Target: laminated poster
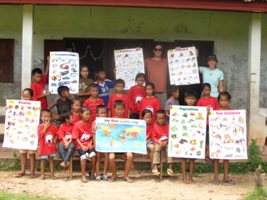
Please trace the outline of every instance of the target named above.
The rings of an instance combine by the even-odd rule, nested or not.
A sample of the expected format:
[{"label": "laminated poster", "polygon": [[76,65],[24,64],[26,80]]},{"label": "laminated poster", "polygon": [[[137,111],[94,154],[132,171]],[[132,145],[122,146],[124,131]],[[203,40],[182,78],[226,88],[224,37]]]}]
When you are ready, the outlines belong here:
[{"label": "laminated poster", "polygon": [[187,48],[183,48],[168,50],[168,59],[169,73],[170,81],[171,85],[187,85],[196,84],[200,83],[199,73],[198,66],[197,57],[195,49],[195,47],[189,47]]},{"label": "laminated poster", "polygon": [[147,153],[146,148],[146,122],[143,120],[126,119],[116,118],[100,118],[96,117],[96,150],[100,152],[129,152],[145,154]]},{"label": "laminated poster", "polygon": [[129,90],[131,87],[135,85],[135,78],[138,73],[144,73],[144,63],[143,52],[142,48],[132,48],[134,49],[129,49],[115,50],[114,53],[115,61],[116,75],[116,79],[120,78],[124,80],[126,85],[125,86],[125,90]]},{"label": "laminated poster", "polygon": [[219,111],[211,111],[209,118],[209,132],[210,140],[209,138],[210,146],[210,158],[217,159],[247,159],[247,142],[246,119],[246,110],[221,110]]},{"label": "laminated poster", "polygon": [[60,86],[68,86],[71,94],[74,94],[79,92],[79,55],[78,53],[66,52],[50,52],[50,59],[49,80],[49,91],[53,94],[57,94],[57,88]]},{"label": "laminated poster", "polygon": [[170,117],[169,138],[168,153],[168,157],[189,158],[198,158],[202,159],[205,158],[205,151],[206,123],[207,111],[206,107],[186,106],[172,106],[172,108],[170,111]]},{"label": "laminated poster", "polygon": [[4,140],[3,147],[11,148],[16,149],[21,149],[36,150],[38,143],[38,138],[37,129],[39,124],[40,116],[40,107],[41,109],[40,101],[35,101],[13,100],[6,100],[6,106],[7,108],[5,114],[5,119]]}]

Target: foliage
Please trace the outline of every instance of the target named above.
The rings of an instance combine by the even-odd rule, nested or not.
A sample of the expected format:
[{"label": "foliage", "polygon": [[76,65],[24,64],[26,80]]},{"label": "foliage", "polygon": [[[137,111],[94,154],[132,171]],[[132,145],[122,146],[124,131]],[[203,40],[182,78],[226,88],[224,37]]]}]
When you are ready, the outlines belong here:
[{"label": "foliage", "polygon": [[267,190],[264,189],[262,185],[261,187],[258,187],[245,198],[245,200],[266,200],[267,198]]},{"label": "foliage", "polygon": [[248,170],[251,171],[255,171],[257,167],[261,164],[263,164],[263,161],[261,156],[260,155],[260,149],[258,145],[257,146],[257,141],[256,139],[252,139],[252,141],[250,145],[249,144],[248,153],[248,163],[247,161],[248,166]]},{"label": "foliage", "polygon": [[56,198],[45,198],[37,196],[30,195],[20,194],[11,194],[1,191],[0,192],[0,199],[3,200],[1,199],[8,200],[38,200],[36,199],[41,200],[51,200]]},{"label": "foliage", "polygon": [[3,171],[15,171],[20,170],[20,158],[14,151],[13,156],[14,160],[10,163],[6,164],[0,166],[0,170]]}]

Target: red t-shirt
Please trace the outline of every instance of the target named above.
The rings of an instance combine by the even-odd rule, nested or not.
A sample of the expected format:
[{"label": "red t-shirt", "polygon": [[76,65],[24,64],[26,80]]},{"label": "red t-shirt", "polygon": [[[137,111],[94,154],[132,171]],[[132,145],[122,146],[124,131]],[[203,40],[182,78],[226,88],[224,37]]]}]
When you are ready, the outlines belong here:
[{"label": "red t-shirt", "polygon": [[[79,139],[81,143],[85,146],[88,146],[90,142],[93,138],[92,131],[92,122],[90,121],[86,124],[85,124],[81,121],[80,121],[75,124],[72,132],[72,136],[73,140]],[[75,141],[76,147],[76,149],[81,149],[81,146],[79,145],[77,141]]]},{"label": "red t-shirt", "polygon": [[151,136],[153,128],[153,124],[149,123],[151,124],[146,124],[146,138],[147,140],[152,138],[151,137]]},{"label": "red t-shirt", "polygon": [[74,125],[75,124],[81,120],[82,118],[79,113],[78,115],[74,113],[72,113],[73,121]]},{"label": "red t-shirt", "polygon": [[94,101],[92,98],[88,98],[84,103],[83,106],[86,106],[90,108],[90,119],[92,122],[95,121],[96,117],[96,110],[97,106],[102,105],[104,105],[104,101],[100,98],[98,98]]},{"label": "red t-shirt", "polygon": [[38,130],[39,148],[39,154],[37,155],[41,156],[53,154],[58,152],[57,151],[56,145],[54,142],[55,139],[57,135],[57,131],[58,131],[55,125],[51,124],[47,129],[45,134],[43,134],[44,124],[39,124],[38,126]]},{"label": "red t-shirt", "polygon": [[124,95],[120,97],[115,93],[111,95],[110,96],[110,97],[107,108],[111,110],[111,117],[115,117],[114,106],[114,102],[117,100],[122,100],[125,104],[125,110],[123,114],[122,118],[129,118],[129,109],[133,108],[132,107],[131,101],[128,95],[129,94],[122,94]]},{"label": "red t-shirt", "polygon": [[60,125],[58,133],[59,144],[64,144],[63,138],[65,138],[66,141],[68,141],[72,139],[72,132],[74,125],[75,124],[66,125],[68,124],[64,123]]},{"label": "red t-shirt", "polygon": [[157,97],[154,97],[150,98],[144,97],[141,101],[139,105],[139,119],[143,119],[142,116],[142,111],[146,109],[148,109],[152,111],[152,119],[151,123],[153,124],[155,121],[155,116],[157,111],[161,109],[161,105],[160,102]]},{"label": "red t-shirt", "polygon": [[166,124],[162,126],[159,126],[159,125],[155,123],[152,130],[152,139],[155,143],[155,140],[162,140],[160,139],[164,140],[168,139],[169,135],[169,126],[170,125]]},{"label": "red t-shirt", "polygon": [[134,113],[138,113],[138,106],[142,99],[146,96],[145,87],[143,86],[144,87],[139,87],[136,85],[131,87],[128,94],[132,104],[132,107],[131,112]]},{"label": "red t-shirt", "polygon": [[208,98],[203,97],[199,99],[197,103],[197,106],[204,106],[212,108],[212,110],[218,110],[220,109],[217,99],[213,97],[210,97]]},{"label": "red t-shirt", "polygon": [[48,77],[44,74],[43,74],[40,82],[38,83],[32,82],[30,87],[33,91],[34,93],[33,100],[40,101],[41,103],[41,109],[43,110],[48,108],[47,98],[46,96],[39,98],[37,98],[45,92],[45,86],[47,78]]}]

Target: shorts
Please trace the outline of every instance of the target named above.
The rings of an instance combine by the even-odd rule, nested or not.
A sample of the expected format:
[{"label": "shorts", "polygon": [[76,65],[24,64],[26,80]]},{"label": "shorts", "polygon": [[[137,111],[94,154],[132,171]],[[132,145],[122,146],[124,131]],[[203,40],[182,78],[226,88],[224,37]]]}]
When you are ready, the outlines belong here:
[{"label": "shorts", "polygon": [[147,143],[147,147],[148,149],[150,145],[155,145],[154,141],[150,141]]},{"label": "shorts", "polygon": [[86,159],[90,160],[90,158],[96,156],[95,149],[94,148],[90,149],[87,151],[86,152],[82,150],[82,148],[81,148],[79,149],[78,150],[78,154],[80,155],[80,159],[82,160]]},{"label": "shorts", "polygon": [[40,159],[47,159],[49,157],[47,156],[52,157],[58,156],[57,155],[57,153],[53,153],[53,154],[46,155],[42,155],[41,154]]},{"label": "shorts", "polygon": [[21,149],[18,151],[22,154],[26,154],[24,153],[28,154],[26,153],[31,154],[36,154],[36,150],[29,150],[25,149]]}]

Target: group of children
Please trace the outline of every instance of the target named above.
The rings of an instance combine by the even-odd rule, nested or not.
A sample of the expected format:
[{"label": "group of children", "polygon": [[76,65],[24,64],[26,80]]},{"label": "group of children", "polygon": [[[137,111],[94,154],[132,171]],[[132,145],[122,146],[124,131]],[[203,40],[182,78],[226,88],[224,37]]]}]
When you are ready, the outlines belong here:
[{"label": "group of children", "polygon": [[[86,173],[86,161],[90,159],[91,165],[90,179],[115,181],[117,177],[115,158],[115,153],[105,153],[103,173],[100,176],[100,166],[101,154],[95,151],[97,145],[95,140],[96,128],[95,121],[97,117],[128,118],[145,120],[147,125],[146,137],[152,173],[159,176],[158,166],[160,163],[160,151],[164,148],[167,152],[168,146],[170,109],[174,105],[179,105],[179,87],[170,85],[168,97],[165,108],[162,110],[160,102],[154,94],[154,84],[148,81],[144,87],[145,79],[145,74],[141,73],[136,75],[136,85],[129,90],[128,94],[124,92],[125,83],[123,79],[118,79],[113,82],[107,79],[104,69],[99,69],[96,73],[97,81],[88,78],[89,71],[86,66],[81,67],[80,91],[75,96],[75,100],[71,100],[68,86],[59,86],[58,93],[60,97],[56,102],[48,106],[46,97],[50,95],[50,92],[45,92],[45,85],[49,67],[48,65],[43,75],[41,69],[34,69],[32,72],[33,82],[30,88],[23,90],[22,95],[23,100],[37,100],[41,102],[41,112],[40,123],[38,127],[39,147],[39,154],[41,161],[41,179],[45,179],[45,171],[44,173],[46,159],[49,159],[51,176],[54,180],[54,166],[53,159],[59,151],[62,161],[60,166],[68,169],[70,159],[76,148],[80,158],[80,162],[82,175],[81,182],[87,182]],[[203,97],[198,100],[195,91],[185,91],[185,101],[188,106],[207,106],[207,113],[211,109],[215,110],[220,109],[225,110],[229,109],[229,102],[231,97],[228,92],[221,92],[218,98],[218,100],[210,96],[211,87],[206,82],[203,86]],[[193,183],[194,159],[189,159],[189,178],[186,174],[186,163],[187,159],[182,159],[182,178],[185,183]],[[129,176],[129,172],[133,162],[133,153],[129,152],[121,155],[126,161],[123,179],[129,183],[133,182]],[[17,173],[17,177],[22,177],[25,173],[25,167],[27,156],[27,150],[21,150],[21,171]],[[29,152],[30,156],[31,172],[31,177],[36,177],[35,170],[35,152]],[[228,177],[228,173],[229,161],[224,160],[224,182],[233,183]],[[167,174],[173,177],[173,158],[168,157],[167,161],[168,165]],[[218,160],[213,160],[214,164],[214,184],[218,184]],[[107,171],[108,165],[112,173],[110,178],[107,177]],[[53,113],[49,110],[56,106],[57,108],[57,113]],[[115,92],[109,96],[109,89],[114,87]]]}]

